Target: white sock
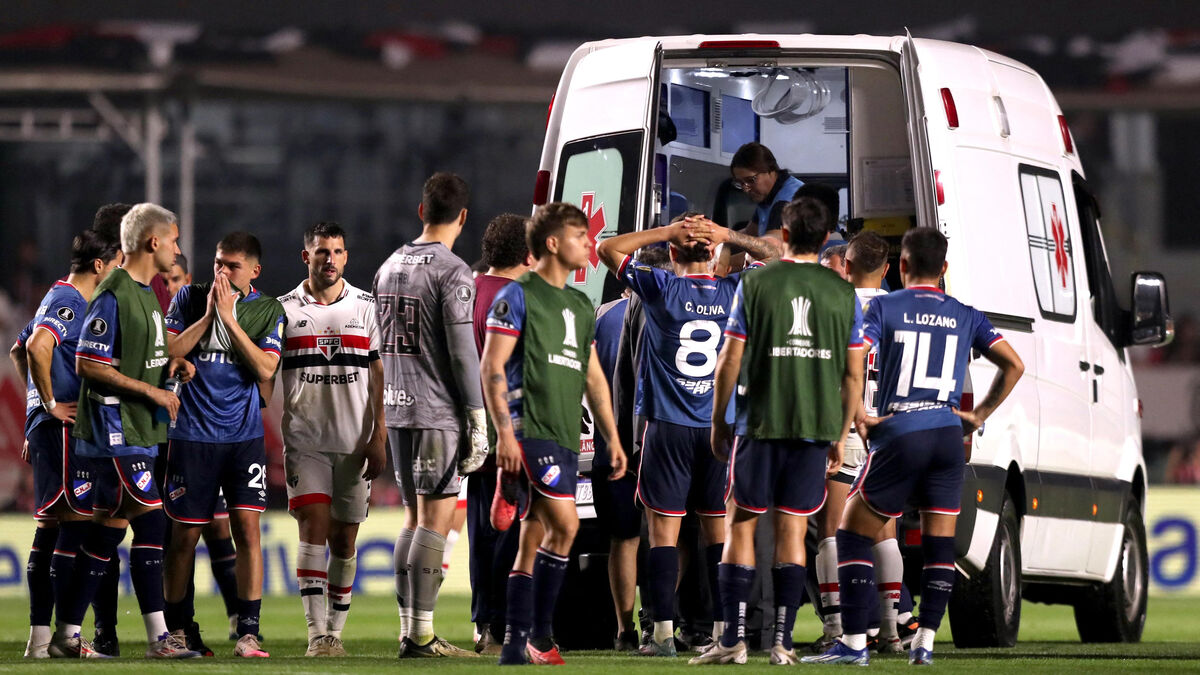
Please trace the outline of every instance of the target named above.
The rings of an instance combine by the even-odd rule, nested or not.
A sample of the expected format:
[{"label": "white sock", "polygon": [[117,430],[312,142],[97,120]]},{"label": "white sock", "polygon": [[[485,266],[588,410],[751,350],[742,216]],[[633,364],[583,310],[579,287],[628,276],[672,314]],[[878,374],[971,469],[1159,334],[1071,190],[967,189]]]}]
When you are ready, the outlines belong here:
[{"label": "white sock", "polygon": [[165,620],[163,611],[158,611],[142,615],[149,642],[153,643],[161,639],[169,633]]},{"label": "white sock", "polygon": [[30,633],[29,642],[35,646],[49,644],[51,637],[51,632],[50,628],[47,624],[46,626],[30,626]]},{"label": "white sock", "polygon": [[327,622],[326,593],[328,585],[326,567],[326,546],[301,541],[298,548],[297,563],[297,580],[308,628],[308,637],[310,641],[315,637],[327,634]]},{"label": "white sock", "polygon": [[931,652],[933,651],[935,632],[933,629],[922,627],[918,629],[911,646],[911,649],[923,648]]},{"label": "white sock", "polygon": [[348,615],[356,571],[357,555],[344,559],[331,555],[327,564],[328,580],[328,593],[327,630],[329,635],[340,639]]},{"label": "white sock", "polygon": [[864,634],[843,634],[839,639],[847,648],[855,650],[862,650],[866,648],[866,644],[867,636]]},{"label": "white sock", "polygon": [[717,641],[723,634],[725,627],[725,622],[720,620],[713,622],[713,627],[712,638]]},{"label": "white sock", "polygon": [[56,634],[64,638],[70,638],[81,634],[82,628],[80,625],[67,624],[59,622],[56,625]]},{"label": "white sock", "polygon": [[673,620],[667,620],[665,621],[653,621],[653,638],[656,643],[661,643],[674,635]]},{"label": "white sock", "polygon": [[460,532],[456,530],[451,530],[446,534],[446,539],[442,562],[442,566],[443,572],[448,571],[450,565],[452,549],[460,537]]},{"label": "white sock", "polygon": [[897,626],[897,605],[900,599],[903,570],[903,560],[896,540],[893,538],[874,544],[873,549],[875,560],[875,573],[881,611],[879,636],[886,638],[898,637]]},{"label": "white sock", "polygon": [[816,558],[816,572],[820,591],[821,601],[824,608],[839,607],[839,611],[826,613],[822,618],[824,636],[832,638],[842,634],[842,626],[840,608],[840,595],[838,587],[838,563],[836,541],[836,537],[828,537],[819,542]]},{"label": "white sock", "polygon": [[913,615],[911,611],[900,613],[897,614],[897,621],[898,625],[906,625],[910,623],[912,619]]}]

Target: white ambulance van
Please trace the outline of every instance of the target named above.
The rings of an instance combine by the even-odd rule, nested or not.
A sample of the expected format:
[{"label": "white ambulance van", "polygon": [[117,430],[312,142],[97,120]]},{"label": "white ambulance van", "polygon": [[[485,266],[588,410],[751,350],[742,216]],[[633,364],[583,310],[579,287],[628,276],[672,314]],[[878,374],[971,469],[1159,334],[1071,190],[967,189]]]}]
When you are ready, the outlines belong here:
[{"label": "white ambulance van", "polygon": [[[1120,308],[1108,267],[1096,201],[1089,191],[1074,143],[1058,104],[1038,74],[1016,61],[972,46],[906,37],[783,35],[693,36],[610,40],[584,44],[570,57],[551,105],[534,202],[570,201],[588,213],[593,243],[621,232],[659,226],[683,210],[697,210],[730,227],[748,220],[755,205],[731,186],[729,162],[740,145],[756,140],[771,149],[781,167],[804,183],[822,183],[838,191],[840,220],[851,232],[868,228],[896,240],[910,227],[938,227],[949,239],[946,291],[985,312],[1026,362],[1026,375],[1011,396],[971,441],[958,533],[959,579],[950,608],[954,639],[961,646],[1012,646],[1019,630],[1021,600],[1072,604],[1083,641],[1139,641],[1146,616],[1147,554],[1143,516],[1147,491],[1140,431],[1140,406],[1125,347],[1166,343],[1172,332],[1163,277],[1153,273],[1134,273],[1129,312]],[[596,257],[571,280],[599,303],[605,270]],[[985,389],[996,371],[986,358],[973,359],[964,391]]]}]

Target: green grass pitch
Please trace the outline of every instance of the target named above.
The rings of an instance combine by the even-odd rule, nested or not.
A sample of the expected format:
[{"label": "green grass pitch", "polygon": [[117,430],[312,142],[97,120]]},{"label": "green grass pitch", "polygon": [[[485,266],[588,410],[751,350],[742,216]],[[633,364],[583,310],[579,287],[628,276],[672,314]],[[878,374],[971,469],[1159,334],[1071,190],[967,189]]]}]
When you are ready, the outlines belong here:
[{"label": "green grass pitch", "polygon": [[[140,658],[145,647],[143,627],[133,598],[122,598],[120,635],[124,657],[108,662],[27,661],[21,658],[27,633],[27,601],[18,597],[0,601],[0,671],[53,672],[96,670],[111,673],[158,672],[165,668],[212,673],[248,668],[265,673],[362,673],[437,670],[443,672],[476,671],[495,667],[494,659],[397,661],[396,656],[398,623],[393,599],[380,595],[355,597],[344,637],[350,657],[346,659],[304,659],[305,626],[299,597],[269,597],[264,601],[262,628],[271,659],[234,661],[220,599],[206,596],[198,601],[197,614],[207,642],[217,653],[217,658],[175,663],[149,662]],[[954,650],[946,622],[935,650],[935,665],[947,670],[987,673],[1142,672],[1200,672],[1200,599],[1152,599],[1143,643],[1131,645],[1080,645],[1069,608],[1024,603],[1020,644],[1012,649],[982,650]],[[567,652],[564,656],[570,668],[602,673],[655,672],[667,669],[687,669],[686,659],[650,659],[613,652]],[[469,599],[459,591],[442,595],[435,625],[440,635],[464,647],[470,647]],[[819,624],[806,605],[797,623],[796,640],[807,642],[819,634]],[[909,668],[905,659],[879,657],[871,663],[872,670],[888,672]],[[753,654],[749,665],[737,671],[767,668],[766,654]],[[589,608],[583,611],[610,611],[606,608]],[[796,666],[805,670],[817,666]]]}]

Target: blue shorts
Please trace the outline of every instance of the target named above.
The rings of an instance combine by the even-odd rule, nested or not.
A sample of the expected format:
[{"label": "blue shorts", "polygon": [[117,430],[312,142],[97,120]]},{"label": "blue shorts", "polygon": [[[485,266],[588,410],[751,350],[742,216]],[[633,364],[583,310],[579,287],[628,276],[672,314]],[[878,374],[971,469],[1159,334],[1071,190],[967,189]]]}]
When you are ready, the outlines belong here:
[{"label": "blue shorts", "polygon": [[812,515],[821,509],[826,499],[826,472],[829,444],[797,439],[753,439],[746,436],[737,436],[734,442],[729,465],[729,479],[725,494],[731,494],[737,507],[754,513],[763,514],[771,507],[785,514],[800,516]]},{"label": "blue shorts", "polygon": [[210,522],[226,506],[221,498],[222,492],[234,510],[265,511],[267,502],[266,471],[266,454],[263,437],[235,443],[209,443],[180,440],[170,440],[167,453],[167,467],[163,490],[165,494],[164,508],[171,519],[187,524],[204,524]]},{"label": "blue shorts", "polygon": [[711,452],[710,427],[689,427],[652,419],[648,424],[643,439],[638,478],[638,499],[647,508],[660,515],[682,517],[689,509],[701,516],[725,516],[725,482],[728,471],[727,464],[718,462]]},{"label": "blue shorts", "polygon": [[75,440],[70,434],[70,429],[59,421],[46,421],[33,428],[28,436],[30,462],[33,470],[36,505],[34,516],[39,519],[55,517],[50,511],[59,500],[63,500],[72,511],[83,516],[91,516],[94,491],[93,461],[75,454]]},{"label": "blue shorts", "polygon": [[962,428],[958,425],[912,432],[899,436],[872,450],[851,494],[859,493],[870,508],[882,516],[893,518],[901,516],[908,501],[912,497],[921,511],[951,515],[959,514],[965,460]]},{"label": "blue shorts", "polygon": [[518,440],[521,447],[523,465],[530,489],[524,490],[519,503],[521,519],[525,519],[531,505],[534,492],[545,498],[574,501],[578,477],[578,454],[552,441],[526,438]]},{"label": "blue shorts", "polygon": [[112,514],[120,511],[127,495],[142,506],[160,506],[161,502],[157,482],[153,476],[154,456],[142,454],[132,454],[113,457],[93,459],[95,492],[93,509]]}]

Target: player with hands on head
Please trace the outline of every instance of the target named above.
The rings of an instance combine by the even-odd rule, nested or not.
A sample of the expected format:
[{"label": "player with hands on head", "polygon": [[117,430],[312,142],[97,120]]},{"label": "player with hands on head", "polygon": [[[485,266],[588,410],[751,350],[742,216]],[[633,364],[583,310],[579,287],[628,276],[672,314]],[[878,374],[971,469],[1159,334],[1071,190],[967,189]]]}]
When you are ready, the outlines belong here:
[{"label": "player with hands on head", "polygon": [[[918,629],[910,650],[910,664],[931,664],[934,635],[941,622],[955,579],[955,526],[960,504],[965,458],[963,436],[981,425],[1007,397],[1023,374],[1023,362],[983,313],[945,294],[939,284],[946,271],[947,240],[936,228],[920,227],[907,231],[901,243],[900,276],[906,288],[872,299],[864,319],[864,341],[878,350],[880,417],[861,415],[855,426],[865,431],[872,450],[846,505],[837,535],[843,635],[825,654],[804,658],[804,662],[867,665],[870,656],[866,648],[867,609],[874,587],[872,544],[887,520],[901,515],[910,497],[916,496],[921,515],[921,542],[924,564]],[[958,409],[971,350],[977,350],[999,368],[985,396],[970,413]]]},{"label": "player with hands on head", "polygon": [[583,396],[585,392],[598,429],[608,442],[613,481],[625,474],[626,457],[615,430],[609,388],[593,346],[594,310],[586,294],[566,286],[568,275],[588,264],[590,250],[586,214],[570,204],[553,203],[538,207],[527,228],[529,250],[537,260],[533,269],[502,289],[492,304],[481,367],[489,411],[498,436],[497,463],[507,472],[525,471],[527,486],[522,501],[519,551],[507,585],[507,628],[500,664],[563,664],[551,632],[554,609],[567,569],[570,550],[579,525],[575,503]]},{"label": "player with hands on head", "polygon": [[[616,236],[602,241],[596,250],[602,262],[640,297],[646,319],[643,335],[646,345],[641,370],[642,403],[637,412],[648,418],[638,473],[637,498],[646,509],[650,546],[646,566],[654,631],[653,639],[641,648],[642,655],[675,657],[674,628],[675,598],[679,567],[678,541],[682,518],[690,507],[700,518],[713,598],[718,597],[717,568],[724,547],[725,487],[726,463],[714,461],[710,440],[713,377],[724,328],[740,275],[718,278],[713,274],[718,246],[730,241],[756,257],[777,258],[776,249],[770,243],[717,225],[700,214],[685,213],[666,226]],[[669,241],[674,272],[649,267],[631,258],[636,250]],[[714,633],[722,632],[719,602],[714,601]]]}]

